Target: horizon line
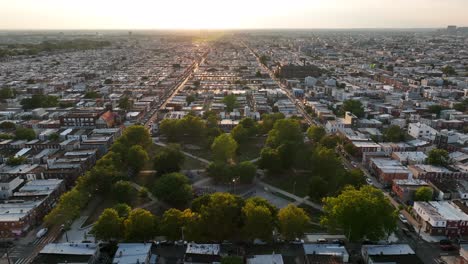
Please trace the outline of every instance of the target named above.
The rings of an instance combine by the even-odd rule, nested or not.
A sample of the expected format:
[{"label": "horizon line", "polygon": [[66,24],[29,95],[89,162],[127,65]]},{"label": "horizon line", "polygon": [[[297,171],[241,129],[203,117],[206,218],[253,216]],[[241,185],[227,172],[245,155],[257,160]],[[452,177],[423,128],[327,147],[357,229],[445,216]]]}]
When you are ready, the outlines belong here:
[{"label": "horizon line", "polygon": [[[331,27],[327,28],[327,27],[314,28],[310,27],[298,28],[284,28],[280,27],[262,28],[198,28],[94,28],[96,29],[88,28],[61,28],[21,28],[17,29],[9,28],[0,28],[0,31],[81,31],[147,31],[197,31],[201,30],[208,31],[224,31],[255,30],[429,30],[446,29],[446,27],[452,25],[448,25],[444,27]],[[457,26],[457,28],[462,27],[466,27],[464,26]]]}]

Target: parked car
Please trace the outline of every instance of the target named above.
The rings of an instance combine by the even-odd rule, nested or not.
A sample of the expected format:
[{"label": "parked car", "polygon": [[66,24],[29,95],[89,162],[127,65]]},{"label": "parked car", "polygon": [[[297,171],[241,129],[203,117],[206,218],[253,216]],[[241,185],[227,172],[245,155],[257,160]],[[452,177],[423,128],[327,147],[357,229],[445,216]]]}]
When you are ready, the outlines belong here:
[{"label": "parked car", "polygon": [[372,180],[368,177],[366,177],[366,180],[367,184],[372,185],[373,184]]},{"label": "parked car", "polygon": [[40,239],[41,238],[47,233],[48,229],[49,228],[43,228],[39,230],[36,235],[36,238]]},{"label": "parked car", "polygon": [[408,222],[406,218],[403,214],[399,214],[399,216],[398,216],[401,222],[405,224],[409,223]]}]

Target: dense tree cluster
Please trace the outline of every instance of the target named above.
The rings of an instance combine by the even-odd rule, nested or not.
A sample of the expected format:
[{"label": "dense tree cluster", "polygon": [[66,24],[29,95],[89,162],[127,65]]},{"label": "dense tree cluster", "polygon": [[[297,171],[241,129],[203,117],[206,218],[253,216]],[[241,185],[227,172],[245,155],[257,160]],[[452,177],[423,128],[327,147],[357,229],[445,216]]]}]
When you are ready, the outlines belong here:
[{"label": "dense tree cluster", "polygon": [[192,198],[192,188],[187,177],[183,174],[174,172],[162,176],[157,180],[153,189],[153,192],[156,197],[169,204],[177,207],[181,207],[187,204]]},{"label": "dense tree cluster", "polygon": [[154,168],[158,174],[163,174],[180,171],[181,167],[183,164],[186,156],[182,153],[180,145],[176,144],[169,144],[164,148],[158,152],[154,158]]},{"label": "dense tree cluster", "polygon": [[406,131],[398,126],[396,125],[392,125],[385,129],[383,135],[385,141],[390,142],[399,142],[404,141],[406,133]]},{"label": "dense tree cluster", "polygon": [[429,151],[428,156],[426,160],[427,163],[431,165],[442,166],[448,166],[446,165],[450,164],[450,159],[449,155],[447,151],[443,149],[433,149]]},{"label": "dense tree cluster", "polygon": [[93,233],[96,238],[105,241],[126,239],[126,241],[135,242],[147,241],[154,237],[157,232],[157,218],[150,212],[140,208],[129,211],[126,215],[121,215],[117,209],[113,208],[109,208],[104,210],[94,225],[91,232]]},{"label": "dense tree cluster", "polygon": [[192,114],[188,114],[188,115],[181,119],[166,119],[161,122],[160,127],[160,131],[161,135],[165,136],[169,142],[179,142],[185,139],[189,139],[196,142],[203,142],[211,145],[212,140],[221,133],[221,132],[217,125],[217,119],[215,114],[207,112],[205,116],[206,120]]},{"label": "dense tree cluster", "polygon": [[46,225],[69,223],[74,219],[79,216],[81,209],[84,208],[91,198],[97,193],[104,195],[108,195],[111,190],[115,191],[116,187],[120,189],[121,185],[127,186],[122,188],[123,192],[128,193],[128,186],[125,182],[113,185],[120,180],[128,178],[128,173],[129,168],[134,168],[135,165],[129,157],[129,150],[134,146],[139,146],[143,149],[151,145],[151,139],[147,129],[142,126],[130,126],[125,130],[123,134],[113,145],[110,151],[100,159],[99,159],[94,167],[83,175],[79,177],[75,185],[72,189],[61,196],[57,204],[45,218]]},{"label": "dense tree cluster", "polygon": [[275,121],[273,128],[268,134],[267,145],[261,152],[259,163],[260,167],[269,171],[269,172],[276,173],[282,170],[291,168],[294,164],[298,150],[303,146],[303,136],[300,124],[296,119],[279,119]]},{"label": "dense tree cluster", "polygon": [[345,112],[350,112],[356,116],[356,117],[360,118],[364,116],[364,108],[361,102],[362,101],[356,100],[351,99],[349,100],[345,100],[343,103],[342,110],[343,114]]},{"label": "dense tree cluster", "polygon": [[26,98],[21,100],[20,104],[22,105],[23,109],[27,110],[32,109],[46,107],[54,107],[58,106],[58,97],[54,96],[44,95],[38,94],[36,95],[32,95],[32,97],[30,98]]},{"label": "dense tree cluster", "polygon": [[[165,212],[160,223],[160,231],[162,235],[166,235],[172,239],[181,239],[183,231],[186,240],[197,241],[208,241],[237,240],[244,239],[252,241],[257,238],[266,241],[272,240],[273,230],[278,229],[283,236],[288,239],[292,239],[302,236],[306,227],[310,220],[303,210],[292,205],[278,211],[278,210],[267,201],[261,198],[255,197],[244,200],[239,197],[226,193],[216,193],[197,198],[192,204],[192,208],[181,211],[175,209],[171,209]],[[295,236],[291,236],[291,230],[293,230]]]},{"label": "dense tree cluster", "polygon": [[41,43],[37,44],[10,44],[5,48],[0,48],[0,58],[9,56],[28,55],[35,55],[41,52],[51,52],[61,50],[85,50],[103,48],[112,44],[108,41],[99,41],[84,39],[73,39],[75,40],[59,41],[45,41]]},{"label": "dense tree cluster", "polygon": [[248,161],[237,164],[230,164],[222,162],[214,162],[209,165],[207,169],[207,173],[209,177],[213,178],[216,182],[221,183],[238,183],[247,184],[252,182],[255,177],[257,168],[254,164]]},{"label": "dense tree cluster", "polygon": [[388,237],[397,227],[397,212],[393,206],[384,195],[383,192],[373,187],[367,185],[357,189],[350,187],[346,188],[341,194],[336,197],[329,197],[324,199],[324,215],[321,219],[321,224],[332,230],[341,229],[350,241],[358,241],[366,238],[372,240],[377,240]]}]

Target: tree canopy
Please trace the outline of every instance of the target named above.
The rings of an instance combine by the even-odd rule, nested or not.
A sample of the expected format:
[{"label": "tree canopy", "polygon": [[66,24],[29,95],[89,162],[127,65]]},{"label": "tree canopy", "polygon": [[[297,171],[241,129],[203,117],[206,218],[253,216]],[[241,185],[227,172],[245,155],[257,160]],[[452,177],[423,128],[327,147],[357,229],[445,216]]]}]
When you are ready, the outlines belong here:
[{"label": "tree canopy", "polygon": [[187,204],[192,198],[192,188],[186,176],[180,173],[172,173],[161,176],[156,182],[153,191],[154,195],[165,202],[175,206],[182,206]]},{"label": "tree canopy", "polygon": [[331,230],[341,229],[350,241],[358,241],[366,238],[372,240],[377,240],[388,237],[395,229],[397,221],[397,213],[395,209],[381,191],[373,187],[366,185],[357,190],[353,187],[347,187],[338,197],[329,197],[324,199],[324,215],[321,219],[321,224],[327,227]]},{"label": "tree canopy", "polygon": [[291,204],[287,205],[289,206],[283,208],[279,210],[278,214],[279,228],[281,234],[285,239],[289,240],[293,240],[303,235],[306,228],[310,221],[310,219],[303,209]]},{"label": "tree canopy", "polygon": [[431,165],[442,166],[446,166],[450,163],[450,159],[449,155],[447,151],[443,149],[433,149],[429,151],[428,156],[426,160],[427,163]]},{"label": "tree canopy", "polygon": [[232,95],[228,95],[223,98],[223,102],[226,106],[226,110],[227,112],[231,112],[236,108],[238,104],[237,103],[237,99],[236,95],[230,94]]},{"label": "tree canopy", "polygon": [[432,188],[425,186],[417,189],[414,195],[414,201],[425,201],[427,202],[432,200],[433,198],[433,192]]},{"label": "tree canopy", "polygon": [[357,100],[349,99],[351,100],[346,100],[343,102],[342,111],[344,112],[348,112],[346,111],[353,113],[356,117],[360,118],[364,116],[364,108],[361,102],[362,101]]},{"label": "tree canopy", "polygon": [[237,142],[233,139],[231,135],[227,134],[221,134],[220,136],[216,137],[211,147],[213,154],[214,158],[216,161],[225,162],[234,160],[236,152],[238,146]]},{"label": "tree canopy", "polygon": [[92,228],[92,232],[97,239],[107,241],[116,239],[120,239],[123,235],[122,231],[123,229],[123,220],[115,209],[107,208],[103,212],[98,219]]},{"label": "tree canopy", "polygon": [[147,241],[154,237],[157,228],[156,224],[156,220],[155,216],[148,211],[140,208],[131,211],[128,217],[124,222],[125,232],[125,236],[126,240],[139,242],[143,241]]},{"label": "tree canopy", "polygon": [[400,127],[396,125],[392,125],[385,129],[384,132],[384,140],[390,142],[399,142],[404,141],[406,133],[406,131],[400,128]]},{"label": "tree canopy", "polygon": [[315,142],[320,142],[320,141],[326,134],[326,132],[324,128],[320,126],[313,125],[309,127],[307,131],[307,135],[309,139],[314,141]]},{"label": "tree canopy", "polygon": [[176,144],[169,144],[164,148],[156,154],[154,161],[154,169],[160,174],[164,174],[174,172],[178,172],[183,164],[186,156],[182,153],[180,145]]}]

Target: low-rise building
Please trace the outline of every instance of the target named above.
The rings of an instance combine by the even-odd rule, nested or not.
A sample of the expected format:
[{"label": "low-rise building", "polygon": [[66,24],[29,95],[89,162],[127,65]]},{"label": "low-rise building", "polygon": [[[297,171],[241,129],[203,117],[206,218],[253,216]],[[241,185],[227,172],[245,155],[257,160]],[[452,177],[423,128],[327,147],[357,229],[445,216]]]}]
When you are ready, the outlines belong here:
[{"label": "low-rise building", "polygon": [[349,254],[344,246],[337,244],[324,244],[318,243],[316,244],[303,244],[304,253],[305,255],[306,263],[310,264],[319,263],[349,263]]},{"label": "low-rise building", "polygon": [[184,257],[184,264],[200,264],[207,263],[205,264],[213,263],[221,261],[220,250],[220,244],[204,244],[188,243]]},{"label": "low-rise building", "polygon": [[151,251],[152,243],[119,243],[118,248],[113,259],[112,264],[133,264],[137,263],[144,264],[149,264],[151,257]]},{"label": "low-rise building", "polygon": [[361,249],[361,253],[365,263],[367,264],[390,263],[399,263],[424,264],[417,256],[413,250],[409,245],[405,244],[394,244],[392,245],[363,245]]},{"label": "low-rise building", "polygon": [[392,190],[401,202],[406,203],[404,204],[409,204],[413,201],[415,192],[420,188],[423,187],[428,187],[429,185],[426,181],[417,179],[405,179],[401,180],[395,180],[393,181]]},{"label": "low-rise building", "polygon": [[415,219],[420,223],[422,231],[431,235],[440,236],[456,237],[466,235],[468,234],[468,214],[466,213],[468,209],[464,204],[448,201],[433,201],[429,202],[414,202],[413,210],[416,216]]},{"label": "low-rise building", "polygon": [[369,163],[370,165],[370,171],[374,173],[381,183],[388,185],[392,185],[393,180],[402,180],[410,178],[411,172],[398,161],[390,159],[382,158],[371,158]]}]

